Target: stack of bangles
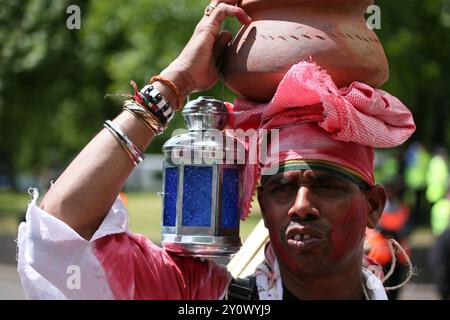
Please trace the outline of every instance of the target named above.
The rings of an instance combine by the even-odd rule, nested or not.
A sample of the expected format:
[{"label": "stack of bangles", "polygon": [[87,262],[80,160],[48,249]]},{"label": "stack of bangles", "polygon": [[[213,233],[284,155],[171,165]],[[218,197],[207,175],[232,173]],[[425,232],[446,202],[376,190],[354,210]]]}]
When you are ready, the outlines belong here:
[{"label": "stack of bangles", "polygon": [[[159,135],[163,133],[174,116],[176,110],[180,110],[184,100],[178,88],[170,81],[159,76],[155,76],[150,80],[150,84],[145,86],[142,90],[138,91],[136,85],[133,81],[131,83],[135,91],[135,95],[129,99],[124,101],[123,106],[123,110],[132,114],[155,135]],[[119,127],[109,120],[104,122],[104,127],[110,131],[126,151],[134,165],[136,166],[146,158],[143,153],[127,136]],[[178,105],[175,110],[167,100],[152,84],[155,81],[159,81],[168,85],[176,94],[178,98]]]}]

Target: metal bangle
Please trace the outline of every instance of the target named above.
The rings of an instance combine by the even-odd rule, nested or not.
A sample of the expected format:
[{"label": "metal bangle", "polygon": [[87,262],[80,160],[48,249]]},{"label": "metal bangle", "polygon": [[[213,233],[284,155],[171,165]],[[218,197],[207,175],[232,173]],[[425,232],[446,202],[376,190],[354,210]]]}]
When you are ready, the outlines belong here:
[{"label": "metal bangle", "polygon": [[144,119],[135,112],[126,107],[124,107],[123,110],[128,112],[137,118],[137,120],[141,122],[143,125],[147,127],[152,134],[157,135],[157,133],[153,128],[153,127],[148,124]]},{"label": "metal bangle", "polygon": [[123,105],[125,110],[127,110],[132,113],[138,117],[144,122],[145,122],[147,126],[152,128],[156,135],[162,134],[167,127],[167,124],[165,125],[159,121],[159,120],[151,111],[144,107],[139,104],[133,100],[126,100]]},{"label": "metal bangle", "polygon": [[113,135],[120,143],[124,148],[130,157],[134,165],[136,166],[146,158],[143,153],[122,131],[119,126],[116,126],[111,120],[105,120],[104,127],[110,131]]}]

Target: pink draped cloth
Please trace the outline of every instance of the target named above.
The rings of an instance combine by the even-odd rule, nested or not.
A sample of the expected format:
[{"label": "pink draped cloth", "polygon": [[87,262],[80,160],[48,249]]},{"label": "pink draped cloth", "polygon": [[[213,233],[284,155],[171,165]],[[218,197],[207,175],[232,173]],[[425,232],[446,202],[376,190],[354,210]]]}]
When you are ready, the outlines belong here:
[{"label": "pink draped cloth", "polygon": [[[314,139],[316,135],[307,135],[312,130],[302,130],[301,124],[312,123],[321,128],[329,137],[330,143],[335,142],[341,143],[337,148],[346,148],[340,156],[332,158],[336,163],[345,164],[353,157],[354,149],[360,146],[370,149],[358,152],[362,155],[373,152],[373,148],[385,148],[399,146],[410,137],[416,128],[411,112],[401,101],[383,90],[373,88],[361,82],[353,82],[349,87],[337,88],[329,75],[316,64],[307,62],[300,62],[291,68],[280,83],[274,96],[270,102],[265,104],[257,104],[238,97],[232,105],[227,105],[232,113],[231,128],[251,129],[280,129],[280,142],[283,137],[283,128],[298,126],[297,135],[302,136],[304,141],[309,141],[310,145],[295,150],[299,159],[303,158],[301,149],[316,150],[309,156],[330,155],[330,148],[318,148]],[[260,165],[246,165],[244,181],[244,193],[241,205],[242,210],[241,215],[243,219],[248,216],[251,202],[260,173]],[[373,184],[373,155],[360,158],[359,168],[355,167],[350,168],[364,176],[369,184]],[[289,155],[292,160],[292,145],[284,142],[285,150],[281,141],[278,163],[283,163],[283,156]],[[346,145],[341,142],[350,143]]]},{"label": "pink draped cloth", "polygon": [[212,300],[220,299],[228,287],[231,277],[226,268],[209,260],[202,260],[196,258],[173,255],[155,245],[142,235],[120,233],[106,236],[95,241],[94,251],[95,255],[104,269],[107,280],[115,299],[124,300],[134,299],[139,300]]}]

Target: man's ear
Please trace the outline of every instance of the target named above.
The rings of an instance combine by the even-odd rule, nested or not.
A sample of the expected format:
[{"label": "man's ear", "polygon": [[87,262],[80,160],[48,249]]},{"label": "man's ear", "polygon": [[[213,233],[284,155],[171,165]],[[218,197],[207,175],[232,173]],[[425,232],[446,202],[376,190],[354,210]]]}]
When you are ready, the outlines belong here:
[{"label": "man's ear", "polygon": [[267,226],[266,213],[263,199],[264,197],[264,189],[262,186],[258,186],[257,191],[257,198],[260,208],[262,217],[263,217],[265,227],[267,228]]},{"label": "man's ear", "polygon": [[367,227],[373,229],[377,224],[384,210],[385,205],[387,200],[386,191],[384,187],[380,185],[375,185],[369,190],[367,194],[369,207]]}]

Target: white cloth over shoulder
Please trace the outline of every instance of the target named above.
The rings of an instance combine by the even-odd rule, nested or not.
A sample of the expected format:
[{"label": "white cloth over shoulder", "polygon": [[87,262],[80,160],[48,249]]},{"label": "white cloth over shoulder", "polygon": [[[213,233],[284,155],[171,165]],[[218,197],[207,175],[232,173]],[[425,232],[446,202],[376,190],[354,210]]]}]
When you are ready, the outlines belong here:
[{"label": "white cloth over shoulder", "polygon": [[20,223],[17,243],[18,247],[18,269],[25,294],[28,299],[113,299],[113,295],[106,278],[104,270],[94,253],[93,248],[94,241],[105,235],[125,232],[129,232],[128,227],[127,213],[121,201],[117,199],[99,228],[90,241],[85,240],[65,223],[44,211],[37,206],[38,190],[32,189],[33,198],[29,203],[26,215],[26,222]]}]

